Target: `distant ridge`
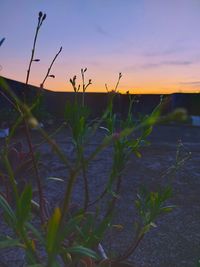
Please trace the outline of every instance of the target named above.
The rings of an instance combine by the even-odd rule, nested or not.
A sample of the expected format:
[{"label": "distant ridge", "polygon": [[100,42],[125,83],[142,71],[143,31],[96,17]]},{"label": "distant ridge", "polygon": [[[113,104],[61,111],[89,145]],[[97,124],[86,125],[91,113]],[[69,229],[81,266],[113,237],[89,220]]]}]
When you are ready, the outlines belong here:
[{"label": "distant ridge", "polygon": [[[36,97],[38,93],[42,92],[44,97],[44,102],[46,107],[49,112],[59,117],[63,117],[64,111],[67,101],[73,101],[74,96],[74,92],[62,92],[52,91],[31,85],[26,85],[25,83],[3,77],[15,94],[20,98],[22,98],[24,94],[30,101]],[[188,110],[189,114],[196,115],[200,114],[200,93],[175,93],[168,95],[164,95],[169,97],[168,103],[167,110],[171,110],[178,107],[182,107]],[[90,92],[85,94],[85,101],[92,111],[92,116],[99,116],[106,107],[108,98],[108,93],[98,92]],[[136,97],[140,102],[134,106],[134,112],[139,113],[147,114],[151,112],[155,106],[159,103],[160,99],[160,94],[145,94],[141,95],[136,95]],[[119,94],[115,99],[114,105],[114,109],[116,113],[121,114],[122,116],[126,114],[128,106],[129,99],[127,94]],[[1,94],[2,90],[0,87],[0,110],[10,105],[7,100]],[[81,98],[81,93],[78,93],[79,97]]]}]

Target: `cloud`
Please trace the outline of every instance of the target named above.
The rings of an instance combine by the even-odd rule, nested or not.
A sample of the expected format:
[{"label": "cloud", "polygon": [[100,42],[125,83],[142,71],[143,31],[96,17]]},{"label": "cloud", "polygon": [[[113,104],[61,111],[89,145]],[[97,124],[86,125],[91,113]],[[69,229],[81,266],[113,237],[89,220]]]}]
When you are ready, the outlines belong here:
[{"label": "cloud", "polygon": [[105,30],[104,31],[104,27],[103,29],[100,25],[96,25],[95,28],[96,32],[101,35],[108,37],[112,36]]},{"label": "cloud", "polygon": [[188,66],[193,64],[195,62],[193,61],[182,60],[184,61],[178,60],[170,60],[166,61],[162,61],[155,63],[146,63],[146,64],[130,66],[125,68],[125,70],[133,70],[150,69],[154,69],[159,68],[163,66]]},{"label": "cloud", "polygon": [[185,48],[178,46],[180,47],[175,47],[160,51],[152,52],[148,52],[144,54],[145,56],[150,57],[165,56],[176,54],[185,50]]},{"label": "cloud", "polygon": [[163,66],[184,66],[193,64],[193,61],[185,61],[174,60],[170,61],[161,61],[157,63],[150,63],[142,65],[141,64],[141,68],[147,69],[156,68]]},{"label": "cloud", "polygon": [[183,86],[200,86],[200,81],[193,81],[189,82],[180,82],[179,84]]},{"label": "cloud", "polygon": [[87,60],[81,60],[81,63],[86,66],[92,66],[97,67],[102,66],[102,63],[96,60],[89,60],[85,59]]}]

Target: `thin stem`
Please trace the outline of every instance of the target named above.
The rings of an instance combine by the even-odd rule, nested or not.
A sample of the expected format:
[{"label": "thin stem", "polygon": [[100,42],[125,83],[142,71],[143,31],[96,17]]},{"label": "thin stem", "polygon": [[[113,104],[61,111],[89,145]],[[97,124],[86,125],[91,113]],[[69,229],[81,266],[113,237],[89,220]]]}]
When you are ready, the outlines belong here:
[{"label": "thin stem", "polygon": [[5,197],[3,193],[2,194],[6,199],[9,204],[11,203],[11,196],[10,187],[8,182],[3,173],[0,172],[0,178],[2,178],[2,183],[5,188]]},{"label": "thin stem", "polygon": [[51,138],[42,128],[40,128],[38,129],[40,133],[41,133],[43,137],[51,146],[54,151],[59,157],[61,160],[71,172],[73,171],[72,167],[68,158],[67,155],[64,154],[59,147]]},{"label": "thin stem", "polygon": [[62,209],[61,215],[60,226],[63,226],[64,221],[66,213],[67,213],[69,206],[72,192],[74,183],[76,179],[77,173],[76,171],[72,171],[70,174],[69,180],[66,187],[66,192],[65,192],[63,204]]},{"label": "thin stem", "polygon": [[31,54],[31,56],[27,72],[26,80],[26,84],[28,84],[30,74],[31,68],[32,63],[33,61],[35,50],[36,43],[39,30],[41,25],[40,20],[39,18],[38,21],[38,22],[34,38],[33,46]]},{"label": "thin stem", "polygon": [[39,258],[37,254],[36,250],[34,250],[34,249],[31,242],[30,241],[27,235],[27,233],[24,228],[23,226],[20,230],[20,236],[24,242],[25,244],[26,249],[28,252],[32,252],[31,253],[32,260],[34,260],[34,262],[31,263],[35,263],[35,260],[38,262],[39,262]]},{"label": "thin stem", "polygon": [[[40,209],[41,222],[44,223],[44,211],[45,211],[44,207],[43,190],[41,185],[39,172],[35,157],[33,150],[33,146],[32,143],[29,129],[27,121],[25,117],[24,117],[23,121],[25,126],[25,134],[29,148],[29,150],[32,160],[36,176],[37,185],[39,193],[39,197]],[[37,26],[34,38],[33,46],[31,54],[31,56],[27,72],[26,81],[26,85],[28,84],[29,80],[30,73],[31,69],[32,62],[34,61],[34,56],[37,39],[39,30],[42,24],[42,23],[46,17],[46,14],[43,15],[42,12],[39,12]]]},{"label": "thin stem", "polygon": [[106,195],[107,191],[107,188],[104,189],[104,190],[95,200],[88,204],[89,207],[94,205],[102,199],[104,199],[102,198]]},{"label": "thin stem", "polygon": [[[109,216],[113,211],[114,210],[117,198],[116,196],[113,196],[110,204],[106,213],[105,218]],[[121,177],[120,174],[117,178],[117,183],[116,187],[115,194],[118,195],[120,194],[121,184]]]},{"label": "thin stem", "polygon": [[86,211],[88,207],[89,199],[89,192],[88,181],[86,172],[86,168],[84,158],[83,153],[81,153],[81,159],[82,171],[84,183],[84,190],[85,188],[84,192],[85,196],[84,201],[84,210]]},{"label": "thin stem", "polygon": [[[51,138],[61,131],[65,126],[65,123],[62,123],[56,130],[48,134],[49,138]],[[43,144],[47,142],[48,141],[44,138],[41,142],[36,144],[34,147],[39,147]]]},{"label": "thin stem", "polygon": [[124,253],[124,254],[120,256],[113,261],[118,262],[120,262],[125,260],[129,258],[133,253],[138,246],[141,241],[143,238],[145,234],[143,233],[141,233],[139,232],[136,237],[135,239],[129,247]]},{"label": "thin stem", "polygon": [[84,102],[85,90],[85,82],[84,71],[85,70],[81,69],[82,83],[82,88],[83,92],[82,97],[82,106],[84,106]]},{"label": "thin stem", "polygon": [[85,74],[84,74],[87,70],[87,68],[84,69],[81,69],[82,83],[82,92],[83,90],[82,95],[82,105],[84,108],[85,102],[85,93],[88,86],[92,84],[91,80],[90,78],[87,84],[85,84]]},{"label": "thin stem", "polygon": [[40,86],[42,89],[44,86],[44,84],[46,80],[49,76],[49,74],[54,63],[56,59],[61,52],[62,50],[62,46],[61,46],[58,52],[53,59],[48,69],[45,77]]},{"label": "thin stem", "polygon": [[119,76],[115,87],[114,92],[116,92],[119,85],[120,79],[122,78],[122,74],[120,73],[119,72]]},{"label": "thin stem", "polygon": [[15,198],[17,204],[18,206],[19,199],[19,195],[17,187],[15,180],[13,171],[8,158],[8,151],[7,146],[6,144],[6,149],[4,159],[6,168],[8,172],[8,176],[13,190]]},{"label": "thin stem", "polygon": [[109,93],[116,93],[117,91],[117,89],[119,85],[120,80],[122,77],[122,75],[120,71],[117,82],[115,86],[114,90],[109,91],[108,86],[109,85],[105,84],[106,91]]},{"label": "thin stem", "polygon": [[45,212],[45,208],[44,199],[43,189],[41,183],[41,178],[40,178],[38,166],[35,157],[33,147],[31,139],[30,132],[28,126],[28,124],[25,118],[24,117],[25,132],[29,148],[29,153],[30,153],[33,164],[34,169],[36,177],[36,179],[39,195],[40,212],[41,222],[44,223],[45,221],[44,216]]}]

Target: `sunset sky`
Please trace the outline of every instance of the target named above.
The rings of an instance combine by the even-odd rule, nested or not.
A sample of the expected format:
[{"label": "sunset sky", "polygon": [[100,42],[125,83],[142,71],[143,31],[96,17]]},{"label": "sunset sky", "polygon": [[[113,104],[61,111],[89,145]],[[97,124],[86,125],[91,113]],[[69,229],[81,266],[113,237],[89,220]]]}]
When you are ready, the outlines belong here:
[{"label": "sunset sky", "polygon": [[105,91],[105,82],[111,91],[114,86],[120,71],[123,75],[119,88],[119,92],[146,93],[195,92],[200,91],[200,0],[194,0],[60,0],[31,0],[0,0],[1,19],[0,34],[0,40],[5,37],[5,41],[0,48],[0,75],[25,82],[26,74],[30,57],[39,11],[46,13],[47,17],[40,31],[37,43],[35,58],[39,58],[40,62],[34,63],[30,78],[30,83],[38,86],[42,81],[51,61],[62,45],[63,49],[51,72],[56,78],[49,78],[44,86],[48,89],[62,91],[67,91],[71,90],[69,79],[75,75],[80,79],[80,69],[87,67],[86,77],[92,79],[92,86],[89,87],[88,92],[97,91]]}]

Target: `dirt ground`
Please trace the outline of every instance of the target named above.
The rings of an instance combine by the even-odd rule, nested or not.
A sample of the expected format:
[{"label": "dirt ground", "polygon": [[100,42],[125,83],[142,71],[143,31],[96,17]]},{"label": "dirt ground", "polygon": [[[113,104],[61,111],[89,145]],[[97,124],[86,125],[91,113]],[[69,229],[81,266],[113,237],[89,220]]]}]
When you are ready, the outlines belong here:
[{"label": "dirt ground", "polygon": [[[144,185],[152,191],[162,185],[171,184],[173,188],[173,196],[169,204],[175,204],[176,208],[170,213],[163,216],[156,222],[157,227],[151,230],[145,237],[140,244],[135,253],[130,259],[138,267],[195,267],[200,256],[200,163],[200,127],[182,126],[176,125],[164,126],[156,126],[149,139],[152,142],[150,146],[142,149],[142,158],[138,158],[133,155],[124,173],[120,200],[117,203],[117,209],[113,223],[122,224],[124,227],[122,231],[114,231],[103,244],[106,252],[115,253],[118,251],[123,251],[131,241],[134,235],[134,221],[137,217],[134,203],[139,187]],[[46,144],[42,144],[39,149],[42,164],[41,171],[46,197],[51,205],[56,205],[62,198],[67,180],[67,171],[65,167],[59,160],[57,156],[52,153],[51,148]],[[98,192],[102,192],[102,187],[107,178],[112,161],[110,156],[111,148],[107,148],[96,158],[90,166],[88,171],[88,175],[90,182],[91,200],[95,198]],[[22,266],[22,259],[23,255],[21,251],[17,252],[8,250],[4,250],[0,252],[1,262],[7,264],[4,266]],[[68,132],[64,130],[56,135],[55,139],[65,153],[74,158],[72,142]],[[180,139],[183,145],[180,156],[184,158],[190,150],[191,157],[176,172],[167,174],[167,172],[175,163],[177,144]],[[82,178],[80,175],[73,192],[73,202],[81,205],[83,201],[83,183]],[[98,132],[95,138],[91,140],[86,152],[89,155],[102,138],[104,132]],[[62,178],[64,182],[48,180],[47,177],[57,177]],[[37,133],[33,133],[33,139],[35,143],[40,142]],[[0,222],[0,232],[7,231],[4,225]],[[19,135],[18,139],[24,142],[23,138]],[[104,202],[101,207],[104,208]]]}]

